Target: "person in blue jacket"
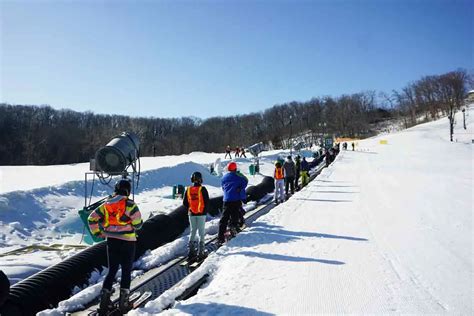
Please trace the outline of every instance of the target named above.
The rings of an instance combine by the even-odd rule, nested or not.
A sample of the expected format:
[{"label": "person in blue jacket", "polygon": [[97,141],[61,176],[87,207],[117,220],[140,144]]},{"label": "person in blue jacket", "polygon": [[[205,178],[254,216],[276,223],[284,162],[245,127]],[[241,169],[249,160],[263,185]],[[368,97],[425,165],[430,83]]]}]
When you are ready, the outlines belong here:
[{"label": "person in blue jacket", "polygon": [[230,227],[237,227],[239,220],[239,213],[242,206],[242,198],[249,180],[244,175],[237,171],[237,164],[234,162],[230,162],[227,167],[228,173],[224,175],[221,181],[221,185],[223,190],[223,214],[220,220],[218,238],[218,243],[221,244],[225,242],[225,238],[224,236],[230,219]]},{"label": "person in blue jacket", "polygon": [[[246,212],[243,206],[243,205],[247,203],[247,196],[245,188],[244,190],[241,190],[240,195],[241,201],[241,205],[238,212],[238,223],[237,230],[240,232],[245,223],[244,216]],[[239,172],[237,173],[247,179],[244,175]]]}]

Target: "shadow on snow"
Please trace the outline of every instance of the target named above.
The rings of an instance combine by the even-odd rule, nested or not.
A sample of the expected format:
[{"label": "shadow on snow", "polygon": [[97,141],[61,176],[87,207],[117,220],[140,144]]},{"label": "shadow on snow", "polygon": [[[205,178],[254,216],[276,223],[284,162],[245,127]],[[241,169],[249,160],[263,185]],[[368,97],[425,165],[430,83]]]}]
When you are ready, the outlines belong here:
[{"label": "shadow on snow", "polygon": [[202,303],[182,304],[178,303],[172,308],[192,315],[200,315],[198,314],[207,315],[256,315],[269,316],[274,314],[259,311],[251,308],[239,306],[223,304],[215,303]]},{"label": "shadow on snow", "polygon": [[295,262],[315,262],[327,264],[338,265],[342,265],[346,263],[344,262],[333,260],[320,259],[300,257],[296,257],[285,255],[272,254],[255,252],[251,251],[241,251],[239,252],[229,253],[229,255],[243,255],[251,257],[257,257],[265,259],[274,260],[286,261]]}]

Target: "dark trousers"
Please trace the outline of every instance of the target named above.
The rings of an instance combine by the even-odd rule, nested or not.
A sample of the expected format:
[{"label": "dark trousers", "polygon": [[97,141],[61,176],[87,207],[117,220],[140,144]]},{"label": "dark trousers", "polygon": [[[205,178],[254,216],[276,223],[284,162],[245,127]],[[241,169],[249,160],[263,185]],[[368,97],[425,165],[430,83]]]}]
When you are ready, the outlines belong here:
[{"label": "dark trousers", "polygon": [[236,227],[238,226],[240,209],[242,205],[242,201],[229,201],[224,203],[223,212],[222,216],[220,220],[219,227],[218,239],[223,242],[226,229],[227,229],[227,225],[231,226]]},{"label": "dark trousers", "polygon": [[107,238],[107,252],[108,266],[109,270],[103,284],[103,288],[111,290],[116,274],[120,265],[121,269],[121,288],[128,289],[130,288],[131,278],[131,273],[135,255],[136,241],[127,241],[114,238]]},{"label": "dark trousers", "polygon": [[293,193],[294,195],[294,189],[295,177],[285,177],[285,193],[288,194],[289,186],[291,190],[292,195]]},{"label": "dark trousers", "polygon": [[300,174],[300,170],[297,169],[296,171],[296,175],[294,179],[294,188],[297,189],[299,188],[299,183],[298,185]]}]

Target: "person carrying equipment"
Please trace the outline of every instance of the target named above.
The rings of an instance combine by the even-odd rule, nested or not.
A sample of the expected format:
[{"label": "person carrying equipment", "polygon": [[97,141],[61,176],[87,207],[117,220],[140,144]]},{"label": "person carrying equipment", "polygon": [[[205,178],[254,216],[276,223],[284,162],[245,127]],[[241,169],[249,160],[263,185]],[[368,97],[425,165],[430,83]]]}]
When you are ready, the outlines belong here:
[{"label": "person carrying equipment", "polygon": [[223,190],[223,213],[219,224],[218,243],[222,245],[225,241],[225,234],[229,220],[231,227],[235,228],[238,226],[239,216],[238,212],[242,206],[242,191],[246,191],[245,190],[249,180],[237,170],[237,164],[234,162],[230,162],[227,167],[228,173],[224,175],[221,181],[221,185]]},{"label": "person carrying equipment", "polygon": [[[205,240],[205,226],[207,209],[209,204],[209,195],[206,187],[202,186],[203,179],[201,172],[194,172],[191,177],[191,181],[193,185],[188,187],[185,192],[183,201],[183,205],[187,208],[190,226],[190,236],[188,246],[189,246],[188,257],[188,261],[201,260],[206,257]],[[196,233],[199,232],[199,246],[197,247],[198,243],[196,239]]]},{"label": "person carrying equipment", "polygon": [[284,202],[285,198],[284,193],[284,172],[281,163],[278,161],[275,162],[274,178],[275,184],[274,201],[277,205],[280,202]]},{"label": "person carrying equipment", "polygon": [[131,192],[131,185],[129,181],[125,179],[121,179],[115,184],[114,193],[110,196],[99,207],[92,211],[88,218],[88,223],[92,234],[106,238],[107,246],[108,273],[103,283],[103,287],[101,293],[99,309],[99,315],[106,315],[110,308],[113,307],[110,299],[112,287],[117,271],[121,266],[121,276],[120,289],[119,308],[122,313],[125,313],[132,308],[129,298],[132,266],[134,261],[137,236],[136,232],[143,224],[140,211],[134,201],[128,198]]}]

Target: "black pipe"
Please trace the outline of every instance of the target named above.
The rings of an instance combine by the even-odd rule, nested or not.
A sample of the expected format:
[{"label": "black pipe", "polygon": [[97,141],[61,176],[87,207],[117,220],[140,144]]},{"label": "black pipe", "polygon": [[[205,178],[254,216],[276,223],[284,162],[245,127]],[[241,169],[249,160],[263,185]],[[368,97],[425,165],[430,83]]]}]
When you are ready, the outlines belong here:
[{"label": "black pipe", "polygon": [[[102,267],[107,266],[106,243],[100,242],[59,263],[37,273],[13,285],[6,301],[0,308],[0,316],[33,315],[42,310],[55,307],[61,301],[70,297],[74,287],[86,285],[91,273],[97,269],[102,270]],[[137,243],[136,260],[147,251],[154,249],[175,239],[182,234],[189,224],[187,216],[187,210],[181,206],[168,214],[159,214],[146,221],[143,226],[137,233],[138,237]],[[246,191],[248,201],[257,201],[268,193],[272,192],[274,188],[273,178],[265,177],[259,185],[249,187]],[[210,199],[209,215],[217,216],[222,210],[222,196]]]}]

